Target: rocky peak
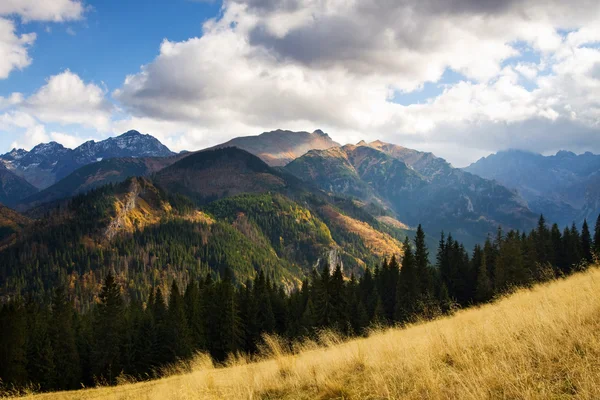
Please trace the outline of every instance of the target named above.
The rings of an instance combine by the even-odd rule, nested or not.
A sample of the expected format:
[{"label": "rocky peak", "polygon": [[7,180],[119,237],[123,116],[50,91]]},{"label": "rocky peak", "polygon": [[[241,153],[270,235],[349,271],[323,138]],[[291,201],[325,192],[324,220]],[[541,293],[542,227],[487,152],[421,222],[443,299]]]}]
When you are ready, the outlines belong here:
[{"label": "rocky peak", "polygon": [[142,136],[142,135],[139,131],[135,130],[129,130],[118,137],[131,137]]}]

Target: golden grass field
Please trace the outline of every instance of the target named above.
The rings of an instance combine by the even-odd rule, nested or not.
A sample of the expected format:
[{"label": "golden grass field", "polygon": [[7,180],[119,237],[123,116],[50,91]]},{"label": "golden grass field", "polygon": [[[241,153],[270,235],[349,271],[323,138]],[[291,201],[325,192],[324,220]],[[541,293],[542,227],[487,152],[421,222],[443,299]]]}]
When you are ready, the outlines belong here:
[{"label": "golden grass field", "polygon": [[314,343],[304,343],[296,355],[287,355],[280,350],[276,340],[271,337],[270,358],[261,362],[245,363],[241,358],[224,368],[214,368],[206,357],[198,356],[192,366],[192,372],[149,382],[71,392],[55,393],[26,397],[39,399],[309,399],[600,399],[600,269],[594,268],[567,278],[536,286],[530,290],[521,290],[495,303],[458,312],[452,316],[402,329],[391,329],[374,333],[369,337],[341,343],[332,335],[324,335],[320,348]]}]

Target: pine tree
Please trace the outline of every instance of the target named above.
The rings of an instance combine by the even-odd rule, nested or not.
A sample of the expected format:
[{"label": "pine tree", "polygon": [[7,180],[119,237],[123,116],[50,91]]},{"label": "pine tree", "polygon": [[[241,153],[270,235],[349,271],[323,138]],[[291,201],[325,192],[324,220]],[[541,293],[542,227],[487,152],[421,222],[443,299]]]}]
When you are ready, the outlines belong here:
[{"label": "pine tree", "polygon": [[585,218],[582,226],[581,237],[581,248],[583,260],[588,263],[592,263],[592,240],[587,222]]},{"label": "pine tree", "polygon": [[432,285],[431,274],[429,266],[429,252],[425,240],[425,234],[420,224],[419,223],[414,241],[415,245],[415,259],[417,274],[420,284],[420,288],[423,301],[429,300],[432,290]]},{"label": "pine tree", "polygon": [[236,295],[230,271],[227,268],[224,273],[223,279],[214,285],[214,296],[209,304],[208,317],[209,324],[208,326],[209,346],[212,356],[219,361],[223,361],[227,355],[237,352],[243,344],[243,334],[245,329],[240,319],[238,305],[236,301]]},{"label": "pine tree", "polygon": [[98,304],[95,321],[95,328],[94,361],[95,367],[94,369],[96,376],[105,378],[108,383],[114,384],[122,368],[121,357],[122,346],[124,337],[124,305],[121,296],[120,289],[111,273],[109,273],[105,279],[104,285],[100,294],[100,303]]},{"label": "pine tree", "polygon": [[600,213],[597,219],[595,224],[594,243],[594,248],[595,254],[597,258],[600,258]]},{"label": "pine tree", "polygon": [[481,257],[477,272],[477,279],[475,293],[475,300],[478,302],[485,302],[490,300],[493,294],[493,289],[491,281],[489,278],[485,252],[484,252],[482,257]]},{"label": "pine tree", "polygon": [[28,305],[27,320],[28,343],[27,350],[27,374],[30,381],[38,383],[43,391],[50,390],[55,387],[55,376],[56,370],[54,364],[54,352],[49,330],[49,313],[45,307],[31,301]]},{"label": "pine tree", "polygon": [[330,294],[330,267],[326,262],[323,267],[315,288],[315,294],[314,301],[316,316],[316,323],[318,327],[329,327],[334,318],[334,312]]},{"label": "pine tree", "polygon": [[197,349],[204,349],[206,344],[205,341],[205,333],[203,320],[204,318],[202,311],[201,292],[200,287],[194,280],[190,280],[185,291],[184,298],[185,312],[190,334],[190,343],[192,348]]},{"label": "pine tree", "polygon": [[402,262],[402,267],[400,271],[400,276],[398,280],[397,296],[394,320],[401,322],[407,322],[414,318],[418,308],[417,302],[419,301],[419,292],[417,272],[415,263],[415,259],[407,237],[404,244],[404,254]]},{"label": "pine tree", "polygon": [[25,385],[28,379],[27,370],[27,322],[25,309],[19,300],[15,300],[5,305],[0,310],[0,378],[8,387],[12,386],[21,387]]},{"label": "pine tree", "polygon": [[168,314],[169,342],[169,358],[174,361],[188,358],[192,353],[191,337],[186,316],[184,300],[179,291],[177,283],[173,279],[169,300]]},{"label": "pine tree", "polygon": [[74,389],[78,387],[81,372],[79,355],[75,340],[75,331],[73,327],[73,308],[68,300],[66,292],[63,287],[58,287],[55,291],[52,302],[52,322],[50,325],[50,334],[54,356],[54,365],[57,372],[55,383],[57,389]]},{"label": "pine tree", "polygon": [[347,332],[348,324],[349,320],[348,311],[349,304],[346,294],[343,275],[341,270],[341,266],[337,265],[329,281],[329,293],[332,306],[332,317],[331,326],[335,329],[341,332]]}]

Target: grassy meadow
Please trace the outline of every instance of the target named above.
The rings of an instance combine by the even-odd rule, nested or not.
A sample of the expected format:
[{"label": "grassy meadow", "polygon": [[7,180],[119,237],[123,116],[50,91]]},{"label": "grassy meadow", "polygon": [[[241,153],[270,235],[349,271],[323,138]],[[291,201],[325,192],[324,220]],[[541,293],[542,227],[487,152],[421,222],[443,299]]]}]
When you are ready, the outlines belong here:
[{"label": "grassy meadow", "polygon": [[596,267],[572,276],[518,291],[492,304],[460,311],[451,316],[398,329],[373,332],[369,337],[344,342],[331,333],[324,333],[319,342],[307,342],[297,345],[292,354],[283,350],[276,338],[267,338],[263,361],[248,362],[241,356],[231,359],[225,367],[215,367],[207,356],[198,355],[187,369],[172,368],[171,376],[159,380],[141,383],[123,382],[120,386],[24,396],[29,399],[89,400],[96,399],[330,399],[600,399],[600,269]]}]

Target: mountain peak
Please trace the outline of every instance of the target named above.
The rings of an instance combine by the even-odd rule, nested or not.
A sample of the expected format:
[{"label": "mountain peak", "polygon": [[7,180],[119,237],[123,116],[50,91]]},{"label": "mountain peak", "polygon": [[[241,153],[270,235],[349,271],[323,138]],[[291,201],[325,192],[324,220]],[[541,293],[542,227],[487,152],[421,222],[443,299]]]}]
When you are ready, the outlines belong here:
[{"label": "mountain peak", "polygon": [[139,136],[143,135],[138,131],[136,130],[130,130],[120,135],[119,137],[130,137]]},{"label": "mountain peak", "polygon": [[576,154],[570,151],[565,150],[561,150],[556,153],[557,158],[558,157],[575,157],[576,155]]},{"label": "mountain peak", "polygon": [[329,138],[329,135],[320,129],[316,129],[313,133],[320,136],[324,137]]},{"label": "mountain peak", "polygon": [[355,145],[357,146],[367,146],[367,142],[364,140],[362,140]]}]

